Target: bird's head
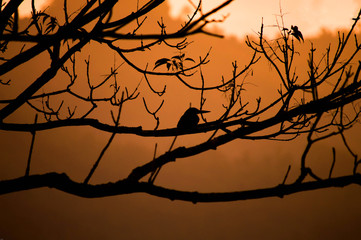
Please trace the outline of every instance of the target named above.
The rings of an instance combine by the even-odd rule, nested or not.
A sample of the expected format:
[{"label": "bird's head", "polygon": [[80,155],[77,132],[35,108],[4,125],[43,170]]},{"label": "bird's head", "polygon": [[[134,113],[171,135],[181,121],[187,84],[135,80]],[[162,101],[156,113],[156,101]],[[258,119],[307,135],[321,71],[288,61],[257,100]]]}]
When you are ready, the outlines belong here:
[{"label": "bird's head", "polygon": [[201,110],[192,107],[186,110],[186,111],[180,119],[177,125],[178,128],[181,129],[192,129],[196,127],[199,121],[199,117],[196,115],[200,114],[210,112],[206,110]]},{"label": "bird's head", "polygon": [[188,114],[196,114],[207,113],[211,111],[204,110],[200,110],[196,108],[192,107],[190,108],[185,112]]}]

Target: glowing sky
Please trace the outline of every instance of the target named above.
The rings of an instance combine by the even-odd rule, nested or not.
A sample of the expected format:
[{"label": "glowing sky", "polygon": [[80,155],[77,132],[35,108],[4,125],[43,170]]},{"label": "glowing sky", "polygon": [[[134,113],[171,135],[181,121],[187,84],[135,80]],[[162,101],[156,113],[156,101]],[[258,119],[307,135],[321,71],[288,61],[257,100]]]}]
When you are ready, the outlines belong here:
[{"label": "glowing sky", "polygon": [[[220,17],[230,14],[225,22],[221,25],[224,30],[226,35],[234,35],[239,37],[243,37],[247,34],[251,34],[259,31],[263,16],[265,26],[275,25],[276,21],[276,15],[280,15],[280,7],[281,5],[286,26],[295,25],[299,26],[304,36],[308,37],[317,35],[321,29],[336,30],[345,27],[349,27],[351,23],[351,18],[356,15],[361,5],[361,0],[304,0],[300,1],[288,0],[251,0],[236,0],[223,10],[216,16]],[[193,9],[187,0],[180,1],[178,0],[169,0],[169,4],[171,9],[171,16],[175,18],[180,18],[185,19],[187,13]],[[204,12],[220,4],[223,0],[203,0],[203,10]],[[277,30],[274,28],[268,28],[267,31],[270,32]],[[196,5],[199,1],[192,0]]]},{"label": "glowing sky", "polygon": [[[31,10],[31,0],[24,0],[21,4],[19,8],[19,10],[20,16],[24,17],[25,16],[30,16]],[[41,9],[43,10],[48,6],[49,6],[52,1],[53,0],[35,0],[35,6],[38,11]],[[8,1],[2,1],[5,3],[10,2]]]},{"label": "glowing sky", "polygon": [[[352,17],[356,14],[361,5],[361,0],[305,0],[301,1],[287,0],[237,0],[216,15],[219,19],[227,15],[226,22],[216,25],[223,30],[225,35],[243,37],[248,34],[258,32],[263,18],[265,26],[267,26],[266,33],[273,33],[277,30],[272,25],[276,24],[276,15],[280,15],[280,7],[281,5],[286,26],[295,25],[299,26],[304,36],[308,37],[317,35],[323,28],[331,31],[350,26]],[[185,20],[187,15],[184,13],[189,13],[193,8],[189,1],[191,0],[168,0],[167,2],[170,9],[170,13],[173,18]],[[20,7],[20,14],[23,16],[30,15],[31,4],[31,0],[25,0]],[[207,11],[213,7],[218,5],[224,0],[203,0],[203,11]],[[52,2],[49,0],[35,0],[36,6],[39,10],[47,7]],[[194,4],[198,4],[198,0],[192,0]]]}]

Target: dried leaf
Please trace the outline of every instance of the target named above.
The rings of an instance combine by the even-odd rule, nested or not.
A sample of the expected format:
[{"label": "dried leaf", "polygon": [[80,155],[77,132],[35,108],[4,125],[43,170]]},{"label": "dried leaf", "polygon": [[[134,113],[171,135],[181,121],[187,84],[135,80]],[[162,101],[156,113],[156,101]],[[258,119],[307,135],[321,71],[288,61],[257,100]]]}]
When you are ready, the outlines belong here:
[{"label": "dried leaf", "polygon": [[187,58],[183,61],[190,61],[195,62],[192,58]]},{"label": "dried leaf", "polygon": [[167,58],[162,58],[157,60],[153,69],[153,70],[162,65],[166,64],[171,60]]}]

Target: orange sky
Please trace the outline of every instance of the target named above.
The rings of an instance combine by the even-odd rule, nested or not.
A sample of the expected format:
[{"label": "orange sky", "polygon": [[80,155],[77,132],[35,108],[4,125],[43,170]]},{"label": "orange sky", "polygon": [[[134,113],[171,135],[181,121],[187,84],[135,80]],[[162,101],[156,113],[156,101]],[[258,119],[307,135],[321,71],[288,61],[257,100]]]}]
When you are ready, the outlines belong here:
[{"label": "orange sky", "polygon": [[[271,0],[267,1],[261,0],[236,0],[217,14],[216,17],[221,18],[224,16],[228,16],[226,21],[218,27],[223,29],[227,35],[234,35],[241,38],[248,34],[252,34],[258,32],[263,17],[264,25],[271,27],[267,30],[271,35],[278,31],[272,25],[276,24],[276,16],[280,14],[281,7],[286,25],[297,25],[302,31],[305,36],[310,37],[319,34],[321,29],[326,29],[332,31],[350,26],[351,20],[350,16],[357,14],[358,10],[361,6],[361,0],[345,0],[341,2],[337,0],[305,0],[301,1],[287,0]],[[174,0],[169,1],[171,17],[185,19],[184,13],[188,13],[193,9],[187,0],[182,1]],[[209,1],[203,1],[203,8],[205,12],[223,1],[218,0],[211,0]],[[193,0],[191,1],[196,4],[198,2]]]},{"label": "orange sky", "polygon": [[[285,22],[293,25],[297,25],[301,28],[304,35],[310,37],[319,34],[321,29],[326,29],[332,31],[347,27],[351,22],[350,16],[354,16],[361,6],[361,0],[345,0],[341,2],[338,0],[306,0],[302,1],[284,0],[271,0],[267,1],[261,0],[255,0],[251,1],[245,0],[237,0],[214,16],[219,19],[227,15],[227,21],[217,25],[217,28],[221,28],[226,35],[232,36],[243,37],[248,34],[252,34],[258,31],[263,17],[264,24],[270,26],[276,24],[276,16],[280,14],[280,7],[282,8],[282,12],[285,16]],[[194,0],[168,0],[167,3],[170,8],[170,15],[174,18],[184,20],[193,8],[189,2],[198,3]],[[26,16],[30,14],[31,10],[31,0],[24,0],[20,8],[20,12],[22,16]],[[221,0],[209,0],[202,3],[204,11],[208,10],[222,2]],[[37,9],[45,9],[51,4],[52,0],[35,0]],[[274,27],[270,27],[269,31],[272,35],[277,31]]]},{"label": "orange sky", "polygon": [[[273,198],[227,203],[194,204],[180,201],[171,201],[143,194],[137,194],[96,199],[83,199],[52,189],[37,189],[0,196],[0,239],[155,239],[189,240],[198,239],[301,239],[330,239],[357,239],[361,234],[360,224],[361,216],[361,191],[359,186],[350,186],[345,188],[329,189],[295,194],[284,198]],[[290,182],[298,175],[300,155],[306,143],[302,137],[292,142],[248,141],[238,140],[220,148],[188,159],[181,159],[164,167],[155,183],[177,189],[195,191],[226,191],[273,186],[281,182],[288,166],[292,164]],[[82,181],[111,135],[91,128],[78,128],[63,128],[37,133],[33,157],[32,173],[42,173],[50,171],[65,172],[75,181]],[[340,1],[282,1],[288,24],[297,24],[305,35],[306,43],[297,45],[300,50],[299,71],[301,75],[307,74],[302,70],[311,40],[318,50],[325,49],[330,41],[337,41],[335,32],[325,33],[316,36],[322,27],[331,26],[329,30],[348,25],[361,1],[342,1],[342,8],[328,7],[341,5]],[[159,154],[167,150],[172,139],[168,138],[155,139],[126,135],[118,135],[108,150],[90,183],[100,183],[117,180],[126,176],[131,169],[150,160],[153,156],[154,144],[158,143]],[[211,82],[232,74],[231,62],[237,60],[240,66],[247,62],[251,52],[241,39],[231,38],[222,39],[201,35],[192,36],[192,43],[186,51],[187,55],[195,59],[203,55],[212,47],[210,63],[203,68],[205,78]],[[261,17],[269,24],[274,24],[274,14],[279,13],[278,1],[254,1],[237,1],[223,12],[232,13],[224,25],[227,33],[244,35],[258,30]],[[24,174],[31,137],[29,133],[0,132],[0,179],[13,178]],[[199,93],[190,93],[181,83],[150,76],[150,81],[160,89],[167,82],[166,102],[159,114],[161,121],[160,129],[175,126],[180,116],[190,104],[199,104]],[[330,146],[336,145],[338,160],[335,169],[335,176],[349,173],[353,160],[335,138],[319,144],[310,154],[311,163],[320,175],[327,176],[332,157]],[[265,101],[271,101],[272,91],[276,94],[279,83],[272,77],[274,73],[266,64],[254,68],[254,74],[245,80],[249,83],[243,96],[253,105],[255,97],[262,96]],[[78,71],[84,74],[84,60],[91,53],[93,81],[99,80],[114,63],[115,55],[100,44],[92,44],[85,47],[83,52],[78,55]],[[30,82],[42,71],[46,56],[42,55],[32,62],[6,76],[13,79],[15,89],[19,90],[23,84]],[[133,106],[125,106],[126,117],[121,118],[121,124],[135,126],[143,123],[146,129],[154,128],[154,120],[145,113],[141,100]],[[174,52],[158,47],[152,55],[140,55],[133,58],[140,66]],[[143,77],[128,68],[120,69],[120,82],[130,84],[130,89]],[[209,95],[205,107],[212,111],[207,117],[210,121],[216,118],[222,97]],[[163,5],[155,15],[159,20],[159,14],[166,15],[170,10],[173,14],[173,22],[166,16],[167,26],[174,27],[181,24],[174,8]],[[185,136],[177,139],[176,146],[190,145],[200,139]],[[161,100],[144,90],[141,96],[149,100],[154,110]],[[361,140],[361,134],[349,134],[352,147],[357,149]],[[27,117],[31,122],[34,115],[24,117],[26,113],[18,113],[13,119],[22,121]],[[16,93],[0,87],[0,96],[9,96]],[[49,11],[59,11],[63,5],[56,0],[56,10],[50,6]],[[45,86],[46,91],[60,86],[56,82]],[[109,116],[107,111],[101,110],[96,116]],[[66,99],[65,106],[72,106],[72,99]],[[194,84],[199,83],[199,77],[194,76]],[[147,89],[143,79],[141,87]],[[352,130],[359,133],[360,126]],[[79,74],[79,82],[84,79]],[[128,9],[134,9],[134,3]]]}]

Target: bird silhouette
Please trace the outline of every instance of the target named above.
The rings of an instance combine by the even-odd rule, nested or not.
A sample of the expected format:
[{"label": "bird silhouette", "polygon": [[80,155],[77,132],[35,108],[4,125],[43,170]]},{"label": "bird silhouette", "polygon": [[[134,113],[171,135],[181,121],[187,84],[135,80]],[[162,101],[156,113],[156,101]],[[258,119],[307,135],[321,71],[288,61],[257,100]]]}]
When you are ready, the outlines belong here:
[{"label": "bird silhouette", "polygon": [[299,30],[297,26],[295,26],[291,25],[291,31],[292,29],[291,35],[293,35],[297,40],[301,42],[301,40],[304,41],[303,35],[302,34]]},{"label": "bird silhouette", "polygon": [[[199,120],[198,114],[210,112],[211,111],[204,110],[200,110],[196,108],[190,107],[191,108],[187,109],[178,122],[177,127],[178,129],[185,130],[191,130],[195,128],[198,124]],[[161,166],[157,168],[150,174],[150,176],[148,180],[149,183],[153,184],[155,180],[159,173],[162,166]],[[174,138],[168,151],[170,152],[177,138],[177,134]]]},{"label": "bird silhouette", "polygon": [[177,128],[180,129],[186,130],[193,129],[196,127],[199,121],[199,119],[198,114],[210,112],[205,110],[200,110],[196,108],[190,107],[192,108],[187,109],[180,119],[177,125]]}]

